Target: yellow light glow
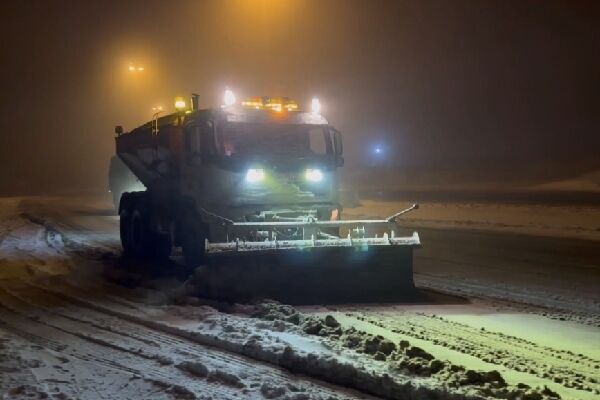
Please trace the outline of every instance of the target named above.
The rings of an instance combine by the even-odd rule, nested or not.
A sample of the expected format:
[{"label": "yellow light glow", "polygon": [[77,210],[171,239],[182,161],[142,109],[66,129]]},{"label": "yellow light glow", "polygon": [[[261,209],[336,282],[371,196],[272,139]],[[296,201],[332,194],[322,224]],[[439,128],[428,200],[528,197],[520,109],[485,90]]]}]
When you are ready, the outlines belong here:
[{"label": "yellow light glow", "polygon": [[289,111],[299,111],[299,107],[296,102],[286,97],[251,97],[241,102],[242,106],[246,108],[250,108],[258,110],[271,110],[276,112],[280,112],[284,110]]},{"label": "yellow light glow", "polygon": [[245,100],[241,103],[243,107],[250,108],[259,109],[263,107],[263,103],[261,98],[259,97],[252,97]]},{"label": "yellow light glow", "polygon": [[139,71],[143,71],[146,69],[143,67],[138,67],[137,70]]},{"label": "yellow light glow", "polygon": [[131,71],[135,71],[135,67],[133,65],[129,65],[128,70]]},{"label": "yellow light glow", "polygon": [[182,98],[176,98],[175,101],[175,108],[179,111],[181,111],[185,109],[186,107],[186,101]]}]

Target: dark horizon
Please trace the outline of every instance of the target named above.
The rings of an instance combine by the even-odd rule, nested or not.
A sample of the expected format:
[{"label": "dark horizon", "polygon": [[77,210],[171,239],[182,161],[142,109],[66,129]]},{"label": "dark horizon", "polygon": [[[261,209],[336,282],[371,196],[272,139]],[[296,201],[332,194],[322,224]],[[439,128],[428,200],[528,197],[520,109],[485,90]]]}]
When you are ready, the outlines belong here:
[{"label": "dark horizon", "polygon": [[[170,108],[175,95],[201,94],[201,107],[216,106],[226,86],[243,95],[292,96],[304,107],[313,95],[323,100],[325,117],[345,134],[347,163],[350,168],[368,163],[372,146],[383,146],[390,165],[400,168],[447,169],[494,168],[523,165],[546,165],[559,171],[562,166],[597,166],[600,143],[600,50],[600,6],[594,1],[454,1],[383,1],[366,3],[357,1],[199,1],[130,1],[120,4],[68,1],[25,1],[5,5],[2,20],[2,116],[0,193],[17,193],[105,187],[108,159],[114,153],[113,126],[121,123],[128,130],[150,119],[152,106],[160,104]],[[144,64],[145,72],[133,78],[126,71],[129,62]]]}]

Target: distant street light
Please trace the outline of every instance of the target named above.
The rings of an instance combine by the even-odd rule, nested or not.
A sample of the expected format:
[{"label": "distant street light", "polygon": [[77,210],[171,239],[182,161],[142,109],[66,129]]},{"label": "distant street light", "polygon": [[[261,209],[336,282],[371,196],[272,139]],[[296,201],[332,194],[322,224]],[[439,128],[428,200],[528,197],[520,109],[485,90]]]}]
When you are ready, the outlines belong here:
[{"label": "distant street light", "polygon": [[370,146],[369,157],[369,166],[384,166],[389,160],[386,154],[387,152],[387,148],[385,144],[380,142],[381,143],[375,143]]},{"label": "distant street light", "polygon": [[132,63],[131,62],[128,66],[128,71],[132,73],[141,72],[145,71],[145,67],[142,65],[136,65]]}]

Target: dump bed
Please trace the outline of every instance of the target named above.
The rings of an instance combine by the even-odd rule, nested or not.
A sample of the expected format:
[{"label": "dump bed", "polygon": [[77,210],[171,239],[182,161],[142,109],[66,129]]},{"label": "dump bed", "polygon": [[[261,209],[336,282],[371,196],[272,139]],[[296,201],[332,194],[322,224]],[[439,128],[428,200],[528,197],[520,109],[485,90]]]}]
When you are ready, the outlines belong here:
[{"label": "dump bed", "polygon": [[157,122],[163,125],[156,131],[152,124],[146,124],[127,133],[117,136],[116,141],[116,151],[118,156],[147,188],[163,187],[176,185],[179,177],[179,166],[183,151],[182,141],[182,127],[166,122],[174,120],[175,116],[167,116]]}]

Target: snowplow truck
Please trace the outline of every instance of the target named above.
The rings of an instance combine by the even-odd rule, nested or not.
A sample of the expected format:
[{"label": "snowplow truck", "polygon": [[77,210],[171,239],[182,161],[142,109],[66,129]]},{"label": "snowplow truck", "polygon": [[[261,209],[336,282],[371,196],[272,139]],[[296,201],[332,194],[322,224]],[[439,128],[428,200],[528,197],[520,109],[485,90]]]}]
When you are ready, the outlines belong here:
[{"label": "snowplow truck", "polygon": [[344,220],[338,198],[338,170],[344,163],[342,156],[342,136],[319,112],[303,112],[289,99],[256,98],[212,109],[198,109],[195,96],[189,109],[179,100],[177,113],[161,116],[157,113],[151,121],[128,132],[116,126],[116,154],[145,187],[145,191],[123,193],[119,202],[120,234],[124,254],[159,260],[178,254],[189,267],[197,267],[188,281],[188,289],[196,294],[224,300],[236,301],[265,296],[292,303],[310,303],[360,301],[395,301],[413,293],[413,249],[420,246],[418,233],[400,235],[399,217],[416,206],[383,219]]}]

